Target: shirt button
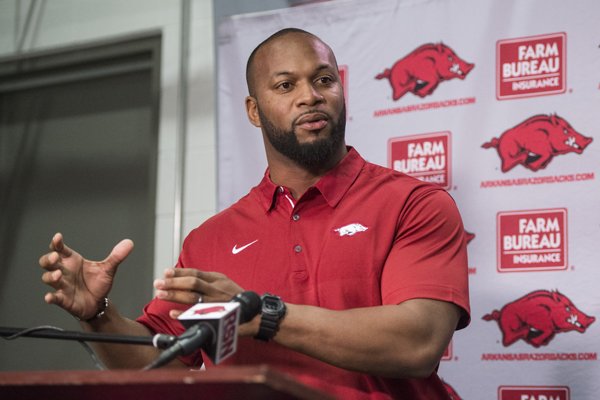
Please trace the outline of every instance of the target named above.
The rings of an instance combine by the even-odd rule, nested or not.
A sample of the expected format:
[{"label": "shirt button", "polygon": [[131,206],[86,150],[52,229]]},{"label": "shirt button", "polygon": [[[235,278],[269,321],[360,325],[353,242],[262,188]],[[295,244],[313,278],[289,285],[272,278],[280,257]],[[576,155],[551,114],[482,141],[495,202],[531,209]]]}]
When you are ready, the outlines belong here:
[{"label": "shirt button", "polygon": [[281,186],[279,186],[278,189],[279,193],[283,193],[284,192],[284,188]]},{"label": "shirt button", "polygon": [[299,214],[294,214],[292,217],[292,218],[294,221],[298,221],[300,218]]},{"label": "shirt button", "polygon": [[294,248],[294,250],[296,253],[300,253],[302,250],[302,246],[298,245],[297,244]]}]

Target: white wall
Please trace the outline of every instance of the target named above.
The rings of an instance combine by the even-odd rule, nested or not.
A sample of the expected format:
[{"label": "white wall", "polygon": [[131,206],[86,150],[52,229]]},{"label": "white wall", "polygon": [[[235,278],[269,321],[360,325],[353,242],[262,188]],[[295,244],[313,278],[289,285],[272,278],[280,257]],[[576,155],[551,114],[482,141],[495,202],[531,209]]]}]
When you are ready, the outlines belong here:
[{"label": "white wall", "polygon": [[[14,0],[0,0],[0,57],[14,56],[20,43],[22,53],[118,38],[154,30],[162,31],[162,55],[160,85],[159,136],[155,238],[155,276],[160,276],[165,268],[173,265],[178,251],[173,243],[173,228],[175,212],[175,200],[174,191],[176,176],[177,128],[180,57],[181,2],[158,0],[54,0],[50,1]],[[183,188],[183,221],[184,235],[216,211],[216,172],[215,107],[213,17],[212,0],[191,0],[191,29],[189,64],[189,93],[186,146],[185,181]],[[33,11],[28,31],[23,35],[29,9]]]}]

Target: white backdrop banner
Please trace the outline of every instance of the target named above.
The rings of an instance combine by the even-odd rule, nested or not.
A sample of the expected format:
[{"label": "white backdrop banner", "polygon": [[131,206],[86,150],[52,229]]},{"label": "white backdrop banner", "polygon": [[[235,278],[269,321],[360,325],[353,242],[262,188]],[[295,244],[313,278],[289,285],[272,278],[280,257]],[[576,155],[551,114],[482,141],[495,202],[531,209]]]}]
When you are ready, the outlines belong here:
[{"label": "white backdrop banner", "polygon": [[229,206],[260,181],[266,166],[260,131],[249,124],[244,109],[246,59],[257,44],[279,29],[298,26],[319,36],[334,49],[341,70],[347,102],[347,141],[370,161],[445,187],[458,203],[469,237],[469,253],[472,324],[455,335],[439,369],[455,399],[540,400],[597,399],[600,395],[600,365],[597,357],[600,346],[600,264],[600,186],[596,174],[600,174],[600,2],[594,0],[565,1],[561,0],[408,0],[346,1],[340,0],[264,13],[236,16],[223,20],[218,31],[219,208]]}]

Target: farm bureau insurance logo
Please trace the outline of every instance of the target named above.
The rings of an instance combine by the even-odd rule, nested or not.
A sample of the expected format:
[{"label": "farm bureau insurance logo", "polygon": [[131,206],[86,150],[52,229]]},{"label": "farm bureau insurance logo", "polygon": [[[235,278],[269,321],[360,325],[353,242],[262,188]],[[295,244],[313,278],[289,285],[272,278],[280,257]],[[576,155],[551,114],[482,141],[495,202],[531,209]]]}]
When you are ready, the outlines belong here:
[{"label": "farm bureau insurance logo", "polygon": [[567,209],[548,209],[546,210],[537,210],[498,212],[497,217],[497,271],[502,272],[533,271],[562,270],[567,269]]},{"label": "farm bureau insurance logo", "polygon": [[502,333],[502,343],[506,348],[521,339],[535,348],[548,345],[554,338],[556,334],[574,331],[581,333],[585,333],[588,327],[595,321],[595,317],[587,315],[578,309],[568,297],[557,291],[535,290],[518,299],[506,304],[499,310],[494,310],[481,318],[486,321],[496,321]]},{"label": "farm bureau insurance logo", "polygon": [[436,184],[446,189],[450,189],[451,185],[451,153],[450,149],[451,141],[451,135],[449,131],[392,138],[388,142],[388,159],[389,167],[395,170],[417,178],[423,181]]},{"label": "farm bureau insurance logo", "polygon": [[569,387],[561,386],[500,386],[498,389],[498,399],[501,400],[570,400],[570,392]]},{"label": "farm bureau insurance logo", "polygon": [[497,57],[497,74],[496,95],[498,100],[564,93],[566,89],[566,33],[555,33],[545,35],[499,40],[496,47]]},{"label": "farm bureau insurance logo", "polygon": [[392,97],[395,102],[409,92],[422,98],[432,94],[441,82],[456,78],[463,80],[475,65],[462,60],[450,47],[442,43],[428,43],[419,47],[395,63],[391,67],[376,75],[375,80],[388,79],[392,89]]}]

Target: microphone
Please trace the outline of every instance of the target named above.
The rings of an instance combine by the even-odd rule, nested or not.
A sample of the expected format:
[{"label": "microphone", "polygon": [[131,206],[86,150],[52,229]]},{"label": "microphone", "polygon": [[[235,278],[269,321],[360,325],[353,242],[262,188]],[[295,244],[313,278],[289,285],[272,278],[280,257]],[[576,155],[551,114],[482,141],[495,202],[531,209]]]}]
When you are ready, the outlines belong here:
[{"label": "microphone", "polygon": [[204,350],[214,364],[218,364],[236,352],[237,346],[237,333],[238,325],[249,321],[261,311],[262,302],[257,293],[250,291],[246,291],[236,295],[227,303],[198,303],[187,310],[178,317],[183,326],[189,329],[179,336],[177,342],[161,353],[157,359],[143,369],[147,370],[162,366],[179,356],[187,355],[200,348]]}]

